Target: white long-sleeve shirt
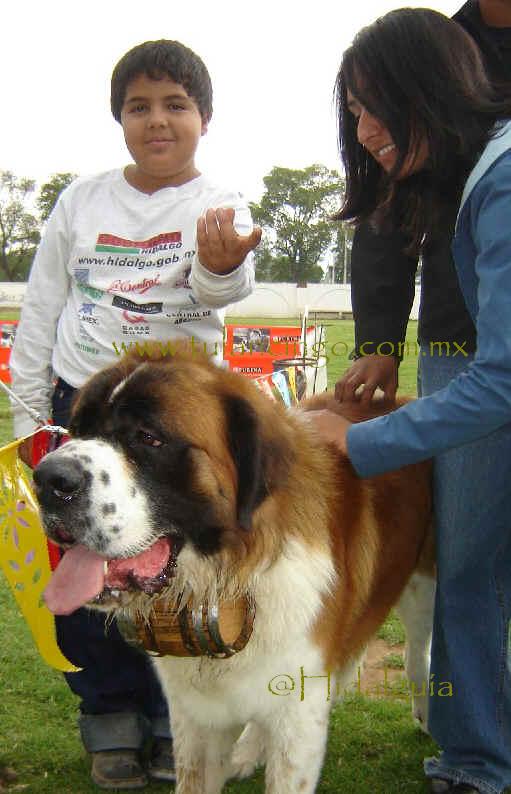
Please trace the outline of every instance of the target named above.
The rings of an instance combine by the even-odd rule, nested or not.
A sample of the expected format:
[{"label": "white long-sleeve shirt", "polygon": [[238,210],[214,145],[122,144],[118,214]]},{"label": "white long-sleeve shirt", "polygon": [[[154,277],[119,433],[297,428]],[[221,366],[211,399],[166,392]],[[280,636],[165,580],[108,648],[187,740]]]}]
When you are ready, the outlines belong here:
[{"label": "white long-sleeve shirt", "polygon": [[[43,417],[49,417],[53,378],[58,375],[74,387],[79,387],[95,372],[114,361],[131,345],[152,339],[164,342],[192,337],[197,344],[221,355],[223,338],[224,307],[247,296],[254,287],[253,254],[249,255],[239,267],[227,275],[215,275],[201,265],[196,254],[196,221],[208,208],[231,207],[235,208],[235,227],[239,234],[246,235],[253,229],[248,206],[240,194],[219,187],[200,176],[181,186],[164,188],[150,195],[138,191],[126,181],[122,169],[75,180],[61,195],[49,220],[33,264],[10,362],[14,391]],[[24,410],[13,404],[15,432],[18,437],[32,431],[34,423]]]}]

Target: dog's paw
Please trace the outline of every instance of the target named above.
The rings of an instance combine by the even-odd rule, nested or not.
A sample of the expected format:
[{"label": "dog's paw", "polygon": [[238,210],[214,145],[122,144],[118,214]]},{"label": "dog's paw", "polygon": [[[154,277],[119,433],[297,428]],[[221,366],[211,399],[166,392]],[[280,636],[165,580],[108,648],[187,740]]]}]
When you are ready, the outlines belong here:
[{"label": "dog's paw", "polygon": [[264,747],[260,730],[253,722],[249,722],[234,745],[231,757],[231,764],[234,776],[241,779],[251,776],[256,768],[264,763]]}]

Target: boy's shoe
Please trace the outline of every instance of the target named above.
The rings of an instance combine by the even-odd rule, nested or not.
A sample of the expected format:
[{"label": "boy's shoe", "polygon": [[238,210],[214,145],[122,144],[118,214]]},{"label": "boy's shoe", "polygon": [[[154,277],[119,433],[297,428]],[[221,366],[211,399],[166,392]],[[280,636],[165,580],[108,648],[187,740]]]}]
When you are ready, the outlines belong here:
[{"label": "boy's shoe", "polygon": [[98,787],[105,789],[138,789],[147,785],[148,779],[139,759],[138,751],[130,749],[121,749],[119,750],[107,750],[91,753],[92,761],[91,778]]},{"label": "boy's shoe", "polygon": [[172,739],[156,738],[153,741],[151,754],[147,769],[150,778],[161,781],[174,782],[176,778],[174,762]]}]

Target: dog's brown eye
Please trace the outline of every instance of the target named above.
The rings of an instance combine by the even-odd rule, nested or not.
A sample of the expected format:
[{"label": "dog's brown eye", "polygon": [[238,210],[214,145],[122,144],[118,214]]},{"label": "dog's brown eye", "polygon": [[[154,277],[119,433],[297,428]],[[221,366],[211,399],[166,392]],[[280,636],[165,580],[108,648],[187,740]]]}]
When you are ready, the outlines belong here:
[{"label": "dog's brown eye", "polygon": [[155,448],[161,447],[164,443],[162,441],[150,433],[143,430],[139,430],[137,434],[138,440],[142,443],[148,446]]}]

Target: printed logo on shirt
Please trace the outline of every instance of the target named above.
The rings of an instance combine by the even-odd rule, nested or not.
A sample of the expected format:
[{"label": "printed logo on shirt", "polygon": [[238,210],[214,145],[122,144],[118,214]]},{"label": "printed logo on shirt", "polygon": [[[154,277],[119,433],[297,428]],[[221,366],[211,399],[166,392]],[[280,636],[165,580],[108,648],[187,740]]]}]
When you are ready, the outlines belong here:
[{"label": "printed logo on shirt", "polygon": [[100,351],[99,349],[91,346],[91,345],[83,343],[75,342],[75,347],[82,352],[87,353],[93,355],[99,355]]},{"label": "printed logo on shirt", "polygon": [[144,316],[139,314],[131,314],[126,310],[121,314],[126,322],[127,323],[121,324],[121,331],[124,336],[150,336],[151,328]]},{"label": "printed logo on shirt", "polygon": [[134,324],[142,322],[146,321],[145,320],[145,318],[141,315],[133,315],[126,311],[123,311],[123,318],[128,322]]},{"label": "printed logo on shirt", "polygon": [[131,292],[139,294],[144,294],[152,288],[161,284],[160,274],[158,274],[152,278],[146,277],[140,281],[135,282],[128,280],[117,279],[111,283],[107,289],[107,293],[126,292]]},{"label": "printed logo on shirt", "polygon": [[76,280],[79,285],[88,285],[89,281],[90,270],[87,268],[74,268],[74,275]]},{"label": "printed logo on shirt", "polygon": [[114,296],[112,300],[112,305],[119,308],[136,313],[143,314],[155,314],[162,313],[163,305],[161,302],[156,303],[138,304],[120,296]]},{"label": "printed logo on shirt", "polygon": [[102,253],[139,254],[150,254],[168,250],[179,249],[182,245],[182,236],[180,231],[174,231],[160,234],[143,241],[134,241],[119,237],[115,235],[104,233],[100,233],[97,239],[95,250]]},{"label": "printed logo on shirt", "polygon": [[124,336],[136,337],[145,336],[150,336],[151,332],[150,325],[146,324],[138,323],[140,324],[121,324],[121,331]]},{"label": "printed logo on shirt", "polygon": [[190,281],[192,268],[189,266],[187,266],[178,277],[174,284],[174,288],[180,288],[191,289],[191,285]]},{"label": "printed logo on shirt", "polygon": [[83,293],[95,301],[99,301],[102,297],[104,293],[103,291],[93,287],[89,283],[90,270],[85,268],[74,268],[74,275],[79,289]]},{"label": "printed logo on shirt", "polygon": [[96,256],[94,257],[86,256],[78,258],[78,262],[81,266],[85,264],[105,267],[125,267],[140,270],[147,268],[160,268],[167,265],[176,265],[180,260],[180,254],[173,252],[167,256],[154,259],[144,259],[137,256],[113,256],[109,254],[106,256]]},{"label": "printed logo on shirt", "polygon": [[103,297],[104,293],[103,291],[86,285],[79,285],[80,291],[88,297],[93,299],[96,301],[98,301]]},{"label": "printed logo on shirt", "polygon": [[92,325],[98,325],[98,319],[94,315],[95,303],[82,303],[78,311],[79,318],[81,322],[88,323]]},{"label": "printed logo on shirt", "polygon": [[173,312],[166,313],[166,317],[173,321],[173,325],[180,325],[189,322],[200,321],[212,315],[212,309],[206,309],[195,311],[188,310]]}]

